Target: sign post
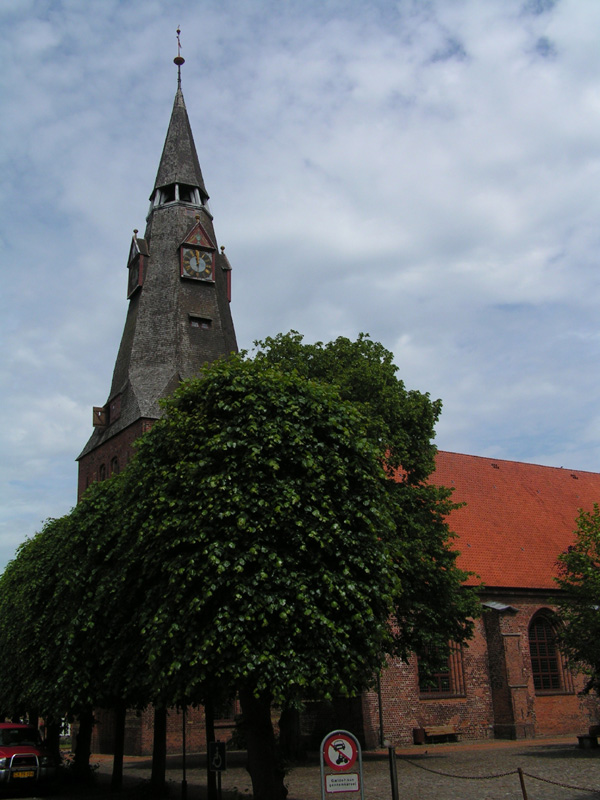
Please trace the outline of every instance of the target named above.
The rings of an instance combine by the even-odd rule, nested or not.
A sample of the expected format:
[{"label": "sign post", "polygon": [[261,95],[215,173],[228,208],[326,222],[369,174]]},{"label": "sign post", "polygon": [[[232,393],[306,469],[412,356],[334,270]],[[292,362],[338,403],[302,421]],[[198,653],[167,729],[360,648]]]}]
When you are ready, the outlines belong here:
[{"label": "sign post", "polygon": [[360,744],[355,736],[346,730],[335,730],[325,736],[320,748],[321,788],[321,800],[326,800],[326,795],[344,793],[360,792],[360,800],[364,800],[362,761],[362,754]]},{"label": "sign post", "polygon": [[181,796],[182,800],[187,800],[187,787],[186,764],[186,718],[187,706],[183,706],[182,715],[182,773]]},{"label": "sign post", "polygon": [[221,800],[222,794],[221,773],[227,769],[226,758],[226,746],[224,742],[216,741],[208,743],[209,770],[217,773],[217,790],[219,800]]}]

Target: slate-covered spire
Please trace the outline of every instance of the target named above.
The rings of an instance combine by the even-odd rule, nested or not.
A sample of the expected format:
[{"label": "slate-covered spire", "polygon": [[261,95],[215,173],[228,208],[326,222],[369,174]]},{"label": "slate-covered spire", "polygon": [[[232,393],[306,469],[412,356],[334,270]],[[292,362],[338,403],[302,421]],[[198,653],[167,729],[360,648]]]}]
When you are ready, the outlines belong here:
[{"label": "slate-covered spire", "polygon": [[179,70],[177,91],[153,192],[143,240],[134,233],[126,263],[128,310],[109,395],[105,404],[94,409],[94,431],[80,456],[79,496],[89,483],[109,475],[127,462],[133,441],[161,416],[160,399],[170,394],[181,381],[198,374],[203,365],[238,350],[230,307],[231,268],[223,247],[219,248],[211,214],[207,205],[208,198],[181,89],[180,68],[183,60],[179,55],[175,60]]},{"label": "slate-covered spire", "polygon": [[151,198],[155,204],[158,191],[168,192],[169,187],[182,186],[199,189],[202,203],[205,204],[208,198],[195,146],[185,103],[180,85],[178,85],[168,130]]}]

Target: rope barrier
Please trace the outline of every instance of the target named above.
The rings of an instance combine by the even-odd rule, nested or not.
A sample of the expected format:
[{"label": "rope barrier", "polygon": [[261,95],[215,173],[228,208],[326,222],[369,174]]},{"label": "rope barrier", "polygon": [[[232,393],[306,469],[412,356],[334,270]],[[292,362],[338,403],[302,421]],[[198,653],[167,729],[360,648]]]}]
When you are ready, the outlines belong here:
[{"label": "rope barrier", "polygon": [[596,788],[578,786],[560,782],[528,773],[518,769],[513,770],[506,772],[480,776],[471,776],[455,774],[433,769],[417,763],[406,757],[399,756],[400,760],[405,762],[416,768],[441,776],[455,779],[466,780],[486,780],[507,777],[507,776],[521,774],[529,778],[561,787],[578,791],[590,792],[600,794],[600,789]]}]

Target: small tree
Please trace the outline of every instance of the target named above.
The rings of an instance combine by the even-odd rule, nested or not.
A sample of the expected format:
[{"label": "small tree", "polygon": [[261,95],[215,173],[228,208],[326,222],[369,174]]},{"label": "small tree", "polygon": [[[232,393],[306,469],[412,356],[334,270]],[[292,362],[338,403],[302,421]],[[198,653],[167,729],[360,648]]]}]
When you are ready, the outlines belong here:
[{"label": "small tree", "polygon": [[59,644],[61,636],[61,614],[65,606],[69,606],[69,597],[58,598],[57,586],[64,569],[64,561],[70,538],[69,516],[46,521],[42,530],[18,548],[15,558],[8,564],[0,579],[0,708],[12,716],[21,716],[34,707],[47,719],[62,716],[66,709],[64,698],[57,686],[63,668]]},{"label": "small tree", "polygon": [[600,692],[600,506],[596,504],[591,512],[581,511],[577,520],[576,541],[567,551],[559,556],[559,575],[556,581],[564,594],[559,600],[560,615],[564,624],[559,634],[561,647],[566,654],[572,666],[577,666],[590,677],[585,690]]},{"label": "small tree", "polygon": [[[14,717],[21,716],[33,708],[44,717],[47,729],[57,731],[59,722],[64,715],[84,713],[78,698],[82,685],[89,691],[89,682],[85,682],[81,665],[90,654],[73,653],[72,642],[73,631],[72,620],[80,606],[77,544],[73,541],[71,519],[68,515],[59,519],[47,520],[42,530],[20,547],[0,578],[0,613],[4,622],[0,627],[0,705]],[[58,755],[58,732],[52,744]]]},{"label": "small tree", "polygon": [[114,475],[108,480],[92,484],[70,515],[70,562],[66,564],[61,584],[70,587],[71,604],[66,610],[69,615],[60,641],[63,666],[60,683],[64,697],[69,699],[70,707],[78,713],[83,724],[78,739],[80,747],[76,753],[76,765],[84,775],[88,768],[93,708],[113,708],[115,713],[115,756],[113,774],[113,788],[121,784],[125,718],[126,708],[147,706],[150,692],[146,680],[146,670],[140,654],[139,610],[146,588],[142,583],[139,569],[132,557],[135,533],[122,523],[129,503],[123,492],[124,482],[122,475]]},{"label": "small tree", "polygon": [[82,777],[89,773],[89,752],[94,708],[144,705],[144,670],[137,658],[140,651],[136,612],[139,595],[136,579],[138,572],[127,558],[132,549],[121,526],[122,508],[119,477],[93,485],[75,509],[65,517],[47,522],[41,532],[23,544],[0,578],[0,611],[3,621],[0,627],[0,707],[14,716],[34,707],[49,721],[66,715],[78,717],[80,722],[75,764]]}]

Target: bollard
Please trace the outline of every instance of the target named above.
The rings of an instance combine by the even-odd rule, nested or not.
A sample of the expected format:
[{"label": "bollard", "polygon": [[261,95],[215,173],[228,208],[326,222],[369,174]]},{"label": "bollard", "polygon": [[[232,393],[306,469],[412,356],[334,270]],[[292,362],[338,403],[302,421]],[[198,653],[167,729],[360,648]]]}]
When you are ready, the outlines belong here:
[{"label": "bollard", "polygon": [[390,775],[392,795],[391,794],[392,800],[399,800],[397,770],[395,748],[388,744],[388,755],[389,759]]},{"label": "bollard", "polygon": [[517,771],[518,771],[519,779],[520,781],[523,798],[523,800],[528,800],[528,798],[524,780],[523,772],[521,768],[519,767]]}]

